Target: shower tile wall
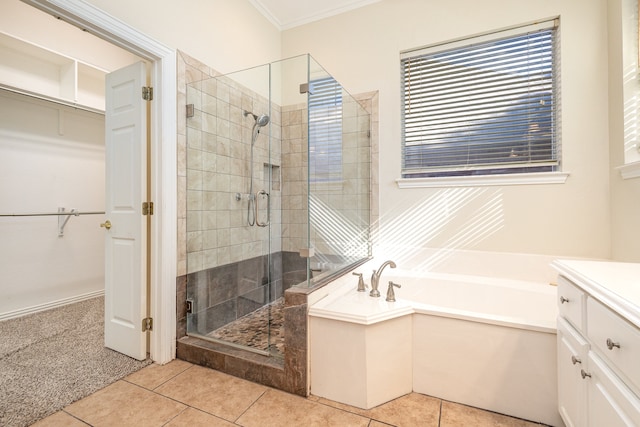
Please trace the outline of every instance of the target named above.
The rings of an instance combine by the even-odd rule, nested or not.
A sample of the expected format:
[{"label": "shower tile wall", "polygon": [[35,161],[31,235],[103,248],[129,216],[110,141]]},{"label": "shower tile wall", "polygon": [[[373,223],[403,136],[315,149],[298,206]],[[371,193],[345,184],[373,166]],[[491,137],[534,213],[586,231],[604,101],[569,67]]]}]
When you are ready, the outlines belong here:
[{"label": "shower tile wall", "polygon": [[[270,110],[267,100],[224,77],[196,82],[188,87],[186,102],[194,104],[194,116],[186,119],[187,161],[186,202],[187,206],[186,237],[187,272],[191,273],[260,256],[269,252],[278,252],[280,248],[279,230],[280,218],[280,191],[269,183],[268,166],[277,171],[280,165],[280,112],[278,106],[272,105]],[[236,200],[236,193],[247,194],[250,186],[250,156],[253,119],[242,114],[246,110],[261,114],[269,112],[271,119],[268,132],[264,131],[259,134],[254,147],[254,192],[264,189],[271,195],[272,240],[269,248],[269,233],[265,228],[247,225],[248,199]],[[269,156],[269,131],[271,135],[271,160]],[[258,200],[259,205],[263,206],[264,200]]]},{"label": "shower tile wall", "polygon": [[282,203],[282,251],[297,252],[302,248],[309,247],[307,228],[308,216],[308,154],[307,136],[308,132],[308,125],[306,104],[282,107],[282,192],[283,196]]},{"label": "shower tile wall", "polygon": [[368,254],[368,244],[369,237],[366,232],[369,226],[371,152],[370,125],[370,115],[359,102],[343,91],[342,101],[342,175],[339,181],[330,183],[310,182],[310,204],[312,215],[311,239],[317,251],[326,255],[329,260],[334,256],[360,259]]},{"label": "shower tile wall", "polygon": [[[308,117],[306,104],[282,107],[282,154],[283,196],[282,206],[283,250],[295,252],[308,246],[314,247],[316,254],[315,261],[326,262],[347,257],[361,258],[368,253],[367,243],[369,236],[362,230],[368,230],[370,214],[371,152],[372,148],[370,111],[372,107],[372,95],[356,100],[346,93],[343,95],[342,142],[342,180],[329,182],[308,182]],[[313,210],[309,235],[306,230],[310,205]]]},{"label": "shower tile wall", "polygon": [[[260,234],[263,228],[246,226],[247,202],[238,203],[235,199],[235,192],[247,192],[249,187],[249,149],[253,119],[241,115],[244,109],[259,113],[268,112],[266,99],[233,82],[222,80],[215,84],[202,84],[203,95],[194,98],[203,100],[196,107],[196,117],[187,120],[186,115],[178,114],[178,275],[182,275],[258,256],[267,253],[266,240]],[[356,102],[367,109],[356,107],[354,98],[346,94],[343,98],[343,181],[339,184],[313,184],[310,188],[316,207],[331,206],[334,219],[345,220],[338,228],[312,222],[310,236],[306,230],[308,215],[308,141],[307,104],[280,106],[272,103],[270,128],[272,149],[272,171],[281,175],[273,179],[275,186],[269,186],[265,181],[268,169],[266,131],[258,137],[254,154],[255,189],[270,188],[272,208],[271,252],[296,252],[311,245],[328,259],[331,255],[348,255],[361,249],[362,235],[355,232],[362,229],[363,218],[370,214],[370,223],[375,225],[378,214],[377,151],[377,92],[359,95]],[[179,105],[187,104],[186,84],[202,81],[221,74],[180,51],[180,60]],[[196,130],[202,122],[203,130]],[[371,123],[365,117],[370,113]]]}]

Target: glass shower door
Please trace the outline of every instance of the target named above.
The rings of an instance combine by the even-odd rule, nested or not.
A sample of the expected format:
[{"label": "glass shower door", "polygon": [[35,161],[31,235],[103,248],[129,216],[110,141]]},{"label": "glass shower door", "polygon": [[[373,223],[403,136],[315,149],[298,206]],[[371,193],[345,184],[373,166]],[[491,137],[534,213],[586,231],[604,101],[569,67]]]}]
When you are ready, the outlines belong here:
[{"label": "glass shower door", "polygon": [[186,190],[187,268],[187,299],[192,308],[187,317],[187,335],[240,347],[264,354],[278,355],[271,340],[273,301],[276,295],[271,272],[273,263],[270,239],[273,217],[271,186],[272,180],[271,131],[273,124],[269,98],[269,65],[237,73],[200,80],[187,85],[187,163]]}]

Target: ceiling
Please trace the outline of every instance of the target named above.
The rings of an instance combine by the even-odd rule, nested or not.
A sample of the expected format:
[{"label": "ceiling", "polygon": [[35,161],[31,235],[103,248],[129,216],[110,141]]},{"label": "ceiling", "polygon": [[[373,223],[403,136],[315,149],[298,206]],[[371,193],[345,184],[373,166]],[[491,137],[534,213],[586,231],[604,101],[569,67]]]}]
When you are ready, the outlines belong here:
[{"label": "ceiling", "polygon": [[381,0],[249,0],[262,14],[281,30],[288,29],[342,13],[380,1]]}]

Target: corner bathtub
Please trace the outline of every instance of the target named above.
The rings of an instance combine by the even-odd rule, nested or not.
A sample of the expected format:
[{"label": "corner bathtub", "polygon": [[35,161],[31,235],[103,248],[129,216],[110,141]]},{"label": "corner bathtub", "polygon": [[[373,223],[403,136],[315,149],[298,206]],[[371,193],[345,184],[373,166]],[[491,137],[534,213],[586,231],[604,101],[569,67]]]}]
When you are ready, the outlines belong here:
[{"label": "corner bathtub", "polygon": [[[372,299],[367,292],[356,292],[357,278],[349,273],[333,282],[329,294],[312,305],[309,312],[311,394],[365,409],[369,409],[413,391],[452,401],[550,425],[562,425],[557,409],[556,374],[556,288],[549,284],[471,276],[440,274],[417,275],[398,269],[385,269],[380,282],[381,297]],[[390,280],[403,286],[395,289],[396,302],[385,302],[387,287]]]}]

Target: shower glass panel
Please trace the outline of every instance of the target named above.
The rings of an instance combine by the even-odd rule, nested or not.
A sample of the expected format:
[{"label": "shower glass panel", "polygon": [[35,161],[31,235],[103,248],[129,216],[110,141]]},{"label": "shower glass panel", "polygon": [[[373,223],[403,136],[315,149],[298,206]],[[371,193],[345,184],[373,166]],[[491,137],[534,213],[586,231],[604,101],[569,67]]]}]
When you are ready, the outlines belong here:
[{"label": "shower glass panel", "polygon": [[371,137],[371,114],[310,56],[309,58],[309,86],[307,107],[308,125],[307,139],[308,149],[308,177],[309,241],[316,254],[310,258],[311,286],[325,280],[370,256]]},{"label": "shower glass panel", "polygon": [[187,333],[192,336],[236,346],[266,355],[282,358],[284,344],[283,317],[284,291],[293,286],[314,286],[369,256],[370,115],[308,54],[187,84],[187,165],[186,170],[187,298],[192,310],[187,316]]}]

